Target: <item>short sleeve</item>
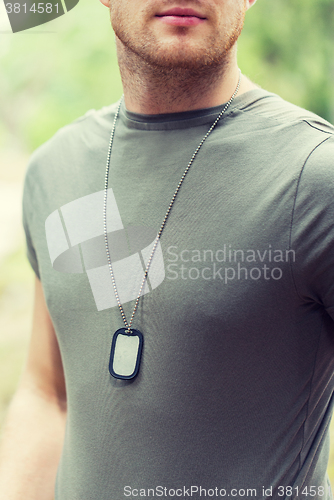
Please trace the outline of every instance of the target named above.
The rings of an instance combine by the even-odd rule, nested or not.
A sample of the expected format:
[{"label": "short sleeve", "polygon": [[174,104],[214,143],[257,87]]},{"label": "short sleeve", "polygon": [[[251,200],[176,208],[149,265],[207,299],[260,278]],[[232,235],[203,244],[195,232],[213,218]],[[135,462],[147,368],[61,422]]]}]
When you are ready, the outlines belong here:
[{"label": "short sleeve", "polygon": [[291,229],[291,245],[295,252],[296,257],[292,269],[297,291],[304,301],[308,303],[312,302],[323,306],[334,320],[334,137],[330,136],[313,150],[306,161],[300,176],[297,191]]},{"label": "short sleeve", "polygon": [[26,241],[26,251],[27,257],[36,275],[40,280],[40,275],[38,261],[34,244],[32,235],[31,226],[32,219],[33,215],[33,201],[32,203],[33,195],[31,192],[30,186],[29,169],[26,175],[24,186],[22,208],[22,218]]}]

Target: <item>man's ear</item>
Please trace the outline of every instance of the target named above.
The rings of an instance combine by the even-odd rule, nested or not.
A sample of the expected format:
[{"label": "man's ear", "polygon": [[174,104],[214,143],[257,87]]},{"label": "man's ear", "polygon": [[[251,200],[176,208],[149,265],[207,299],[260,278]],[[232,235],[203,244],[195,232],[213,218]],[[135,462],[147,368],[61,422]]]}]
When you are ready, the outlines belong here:
[{"label": "man's ear", "polygon": [[[255,4],[256,0],[247,0],[246,2],[246,6],[247,10]],[[101,1],[103,0],[99,0]]]},{"label": "man's ear", "polygon": [[110,0],[100,0],[101,3],[105,6],[109,8],[110,6]]}]

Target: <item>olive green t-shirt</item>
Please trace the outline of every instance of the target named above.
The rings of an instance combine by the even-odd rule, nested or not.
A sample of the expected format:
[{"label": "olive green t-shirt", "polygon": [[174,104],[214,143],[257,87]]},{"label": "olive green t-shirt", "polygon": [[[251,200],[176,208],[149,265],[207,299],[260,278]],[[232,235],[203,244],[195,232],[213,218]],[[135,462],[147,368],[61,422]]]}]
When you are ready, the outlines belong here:
[{"label": "olive green t-shirt", "polygon": [[[334,128],[318,117],[260,89],[238,96],[201,148],[180,189],[155,253],[132,326],[143,333],[144,343],[140,372],[133,381],[114,380],[108,370],[112,334],[124,325],[111,282],[103,234],[103,191],[108,146],[116,105],[92,112],[61,130],[33,155],[26,177],[24,197],[24,218],[30,263],[41,280],[62,355],[68,398],[68,415],[65,442],[57,477],[55,500],[117,500],[147,497],[194,499],[227,497],[331,499],[326,472],[328,456],[328,428],[332,409],[334,349]],[[110,166],[107,218],[109,243],[117,290],[129,322],[151,248],[178,183],[196,147],[220,111],[221,107],[167,115],[149,116],[129,113],[122,104],[117,122]]]}]

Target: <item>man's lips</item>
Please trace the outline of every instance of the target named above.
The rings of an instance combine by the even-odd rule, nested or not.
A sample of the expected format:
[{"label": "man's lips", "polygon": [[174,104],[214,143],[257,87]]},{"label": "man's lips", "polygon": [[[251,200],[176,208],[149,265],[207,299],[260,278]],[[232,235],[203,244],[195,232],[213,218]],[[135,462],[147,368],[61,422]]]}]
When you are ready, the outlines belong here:
[{"label": "man's lips", "polygon": [[173,25],[180,26],[195,26],[205,21],[207,19],[202,15],[193,9],[187,8],[180,8],[176,8],[170,9],[156,15],[156,17],[160,18],[162,22]]}]

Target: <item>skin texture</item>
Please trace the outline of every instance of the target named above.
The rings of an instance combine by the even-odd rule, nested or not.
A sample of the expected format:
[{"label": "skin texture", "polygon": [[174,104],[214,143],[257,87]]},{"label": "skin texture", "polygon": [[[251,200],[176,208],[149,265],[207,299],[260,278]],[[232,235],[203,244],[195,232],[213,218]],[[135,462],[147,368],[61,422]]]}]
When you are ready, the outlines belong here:
[{"label": "skin texture", "polygon": [[[123,83],[126,106],[129,110],[145,114],[166,113],[196,109],[218,105],[228,100],[233,93],[239,77],[236,54],[236,42],[241,32],[246,11],[256,1],[252,0],[101,0],[110,10],[111,23],[115,33],[119,64]],[[196,11],[203,20],[195,26],[176,26],[163,22],[161,14],[174,7],[190,8]],[[240,93],[256,87],[244,77]]]}]

